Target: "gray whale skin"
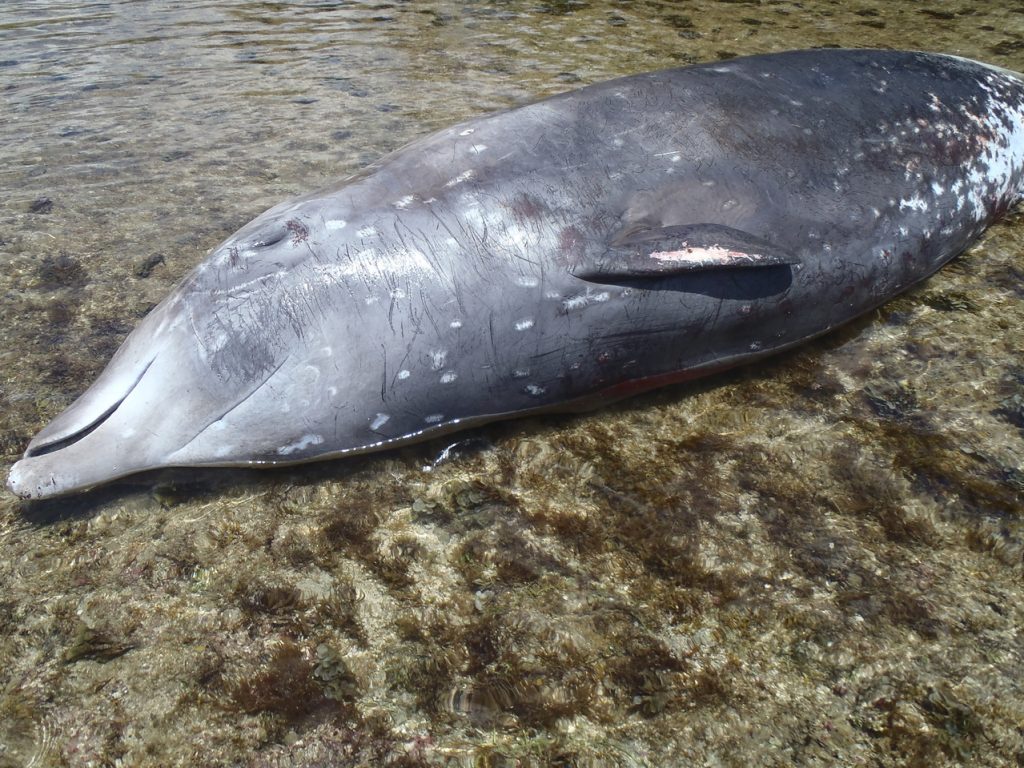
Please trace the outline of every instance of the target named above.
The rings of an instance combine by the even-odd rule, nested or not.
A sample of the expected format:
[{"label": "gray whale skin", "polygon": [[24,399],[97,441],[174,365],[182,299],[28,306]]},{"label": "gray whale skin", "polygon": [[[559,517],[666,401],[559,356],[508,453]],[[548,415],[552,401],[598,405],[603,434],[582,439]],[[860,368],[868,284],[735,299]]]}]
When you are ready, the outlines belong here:
[{"label": "gray whale skin", "polygon": [[955,57],[912,52],[819,50],[751,57],[612,80],[448,128],[408,145],[347,181],[268,210],[212,251],[133,331],[91,388],[36,436],[9,474],[8,488],[20,497],[43,498],[79,491],[140,471],[159,467],[279,465],[373,451],[524,413],[584,407],[754,360],[805,341],[862,314],[923,279],[960,252],[1021,198],[1024,187],[1024,83],[1016,73]]}]

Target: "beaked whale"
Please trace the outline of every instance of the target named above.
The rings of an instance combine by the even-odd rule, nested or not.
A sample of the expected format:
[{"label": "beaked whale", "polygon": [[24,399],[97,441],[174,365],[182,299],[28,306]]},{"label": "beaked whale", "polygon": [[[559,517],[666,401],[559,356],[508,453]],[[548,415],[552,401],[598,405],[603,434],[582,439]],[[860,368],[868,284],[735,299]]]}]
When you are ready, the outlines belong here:
[{"label": "beaked whale", "polygon": [[278,465],[377,450],[514,415],[593,404],[763,357],[834,329],[922,280],[963,250],[1024,193],[1024,82],[1015,73],[952,56],[875,50],[813,50],[743,58],[609,81],[460,124],[414,142],[340,184],[273,207],[222,243],[133,331],[93,386],[35,437],[9,474],[9,490],[27,499],[57,496],[157,467]]}]

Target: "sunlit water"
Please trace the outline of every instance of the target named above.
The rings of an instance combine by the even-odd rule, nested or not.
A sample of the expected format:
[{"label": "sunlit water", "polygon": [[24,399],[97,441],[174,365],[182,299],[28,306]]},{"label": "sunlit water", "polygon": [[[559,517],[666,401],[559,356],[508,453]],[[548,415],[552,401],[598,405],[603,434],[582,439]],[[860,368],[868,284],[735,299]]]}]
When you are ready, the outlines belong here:
[{"label": "sunlit water", "polygon": [[[881,765],[900,753],[941,760],[1019,761],[1012,725],[1024,708],[1020,687],[1024,368],[1021,343],[1024,234],[1016,219],[920,289],[850,329],[775,364],[582,417],[495,427],[440,462],[444,444],[319,468],[161,485],[29,508],[4,497],[0,524],[0,764],[178,764],[237,763],[290,756],[298,766],[349,753],[374,765],[370,746],[432,760],[507,756],[639,764],[763,762],[750,755],[851,764],[866,754]],[[942,50],[1024,71],[1024,12],[1012,3],[636,2],[75,2],[7,0],[0,7],[0,443],[8,466],[35,432],[88,386],[138,319],[218,242],[270,205],[343,176],[410,140],[449,123],[613,76],[807,45],[882,46]]]}]

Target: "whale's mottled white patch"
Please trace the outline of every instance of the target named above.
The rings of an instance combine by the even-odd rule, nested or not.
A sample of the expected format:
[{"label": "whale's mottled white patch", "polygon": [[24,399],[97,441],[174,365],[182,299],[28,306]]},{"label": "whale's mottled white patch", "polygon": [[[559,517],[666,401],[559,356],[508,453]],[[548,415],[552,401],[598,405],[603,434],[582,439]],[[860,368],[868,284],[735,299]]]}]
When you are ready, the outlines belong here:
[{"label": "whale's mottled white patch", "polygon": [[325,228],[330,231],[337,231],[343,229],[347,226],[347,221],[338,219],[336,220],[329,220],[325,221]]},{"label": "whale's mottled white patch", "polygon": [[444,384],[449,384],[454,382],[458,379],[458,374],[454,371],[445,371],[440,378],[440,382]]},{"label": "whale's mottled white patch", "polygon": [[390,415],[386,413],[377,412],[370,424],[371,431],[377,431],[390,421]]},{"label": "whale's mottled white patch", "polygon": [[412,375],[410,371],[406,369],[398,370],[397,377],[398,380],[404,380],[408,379]]},{"label": "whale's mottled white patch", "polygon": [[444,418],[444,414],[440,413],[432,413],[424,417],[424,422],[431,424],[435,424],[441,422]]},{"label": "whale's mottled white patch", "polygon": [[525,318],[518,321],[514,324],[515,330],[520,331],[524,331],[529,329],[534,326],[534,320],[531,318]]},{"label": "whale's mottled white patch", "polygon": [[444,368],[448,352],[446,349],[436,349],[430,351],[431,368],[436,371]]},{"label": "whale's mottled white patch", "polygon": [[415,200],[415,195],[405,195],[393,203],[393,206],[398,209],[405,209],[409,207]]}]

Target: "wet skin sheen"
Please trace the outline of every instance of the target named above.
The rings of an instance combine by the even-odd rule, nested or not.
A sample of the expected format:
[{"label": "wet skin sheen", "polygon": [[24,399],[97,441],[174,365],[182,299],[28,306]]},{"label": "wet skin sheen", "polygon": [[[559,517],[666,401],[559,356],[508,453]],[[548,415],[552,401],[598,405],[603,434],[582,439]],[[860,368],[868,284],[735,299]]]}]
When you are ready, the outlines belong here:
[{"label": "wet skin sheen", "polygon": [[1021,198],[1024,175],[1024,84],[1015,74],[958,58],[915,53],[823,50],[754,57],[615,80],[455,126],[409,145],[349,180],[266,212],[215,249],[131,335],[93,386],[35,438],[7,481],[14,494],[38,498],[75,491],[154,467],[282,464],[375,450],[515,414],[589,405],[662,384],[709,373],[789,347],[862,314],[936,271]]}]

